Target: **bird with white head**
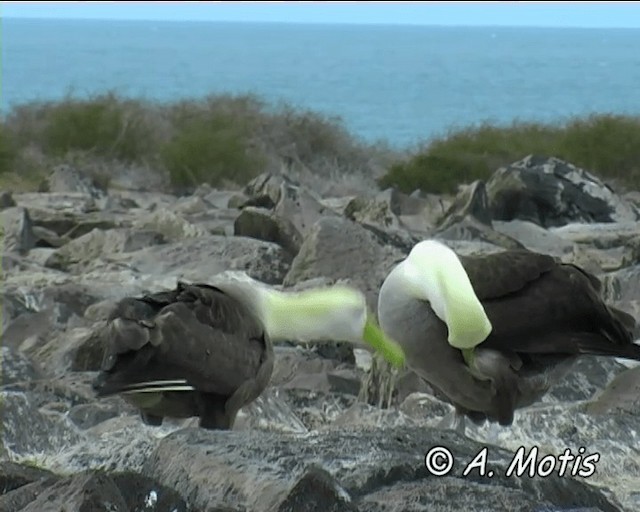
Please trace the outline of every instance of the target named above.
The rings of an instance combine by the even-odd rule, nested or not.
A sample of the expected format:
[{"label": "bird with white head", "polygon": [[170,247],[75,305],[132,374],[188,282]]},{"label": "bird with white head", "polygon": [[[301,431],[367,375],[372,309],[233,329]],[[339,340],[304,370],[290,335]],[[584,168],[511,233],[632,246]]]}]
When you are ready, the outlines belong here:
[{"label": "bird with white head", "polygon": [[393,268],[382,285],[378,301],[378,318],[383,332],[402,347],[408,367],[447,397],[456,406],[455,425],[464,429],[463,417],[467,416],[476,421],[491,420],[510,426],[516,409],[530,405],[541,398],[555,382],[568,372],[579,355],[601,355],[640,360],[640,346],[633,343],[634,317],[606,304],[600,295],[600,283],[596,277],[574,265],[563,263],[550,256],[525,250],[509,250],[481,256],[460,256],[440,241],[428,240],[416,244],[405,259]]}]

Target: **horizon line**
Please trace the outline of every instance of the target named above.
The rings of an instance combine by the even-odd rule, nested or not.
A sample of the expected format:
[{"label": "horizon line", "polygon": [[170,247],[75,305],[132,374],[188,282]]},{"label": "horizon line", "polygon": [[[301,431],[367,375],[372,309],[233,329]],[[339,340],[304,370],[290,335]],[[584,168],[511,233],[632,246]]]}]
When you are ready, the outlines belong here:
[{"label": "horizon line", "polygon": [[471,24],[459,23],[445,24],[441,23],[371,22],[337,21],[333,22],[321,21],[253,20],[234,20],[194,19],[190,18],[178,19],[161,18],[156,19],[140,18],[126,18],[116,17],[112,18],[92,17],[67,17],[17,16],[0,16],[0,22],[22,20],[44,21],[113,22],[144,22],[177,23],[208,23],[241,24],[282,25],[349,26],[390,27],[402,27],[473,28],[525,28],[558,29],[610,30],[640,30],[640,26],[608,26],[574,25],[502,24]]}]

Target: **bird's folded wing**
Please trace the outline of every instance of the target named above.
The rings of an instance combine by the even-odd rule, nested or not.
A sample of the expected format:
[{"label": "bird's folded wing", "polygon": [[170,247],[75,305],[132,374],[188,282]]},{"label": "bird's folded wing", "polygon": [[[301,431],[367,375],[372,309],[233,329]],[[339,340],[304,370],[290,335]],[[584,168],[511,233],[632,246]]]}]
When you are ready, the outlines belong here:
[{"label": "bird's folded wing", "polygon": [[518,293],[483,301],[484,308],[493,325],[492,335],[482,344],[487,348],[525,353],[554,354],[590,354],[637,358],[637,348],[632,345],[632,330],[634,322],[630,316],[615,309],[605,303],[592,282],[593,277],[572,266],[557,265],[538,279],[532,281]]},{"label": "bird's folded wing", "polygon": [[549,271],[557,263],[553,257],[524,250],[513,250],[482,256],[469,257],[460,256],[460,260],[467,274],[477,296],[481,301],[506,296],[520,290],[532,281],[536,280],[542,273]]},{"label": "bird's folded wing", "polygon": [[[237,302],[213,288],[183,286],[172,296],[160,298],[156,304],[146,299],[132,299],[119,312],[129,317],[112,318],[104,332],[107,347],[103,369],[110,373],[106,377],[105,392],[114,393],[128,391],[172,390],[176,391],[193,389],[226,395],[233,393],[244,381],[254,378],[267,355],[266,345],[259,322]],[[156,306],[165,303],[170,302],[159,313]],[[135,300],[143,303],[135,305]]]},{"label": "bird's folded wing", "polygon": [[185,378],[199,390],[224,394],[233,393],[242,383],[255,377],[267,355],[265,340],[248,318],[244,324],[241,320],[234,328],[221,328],[214,323],[206,322],[210,317],[197,309],[193,310],[182,303],[177,303],[168,307],[156,318],[156,326],[152,334],[152,343],[157,347],[158,353],[157,359],[171,361],[172,365],[181,370]]}]

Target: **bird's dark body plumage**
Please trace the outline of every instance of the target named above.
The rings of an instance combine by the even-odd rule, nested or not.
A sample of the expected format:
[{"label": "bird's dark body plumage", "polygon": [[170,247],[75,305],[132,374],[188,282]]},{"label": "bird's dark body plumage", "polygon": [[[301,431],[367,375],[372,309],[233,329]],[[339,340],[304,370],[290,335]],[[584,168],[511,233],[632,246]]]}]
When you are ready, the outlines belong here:
[{"label": "bird's dark body plumage", "polygon": [[482,257],[471,258],[459,257],[475,290],[493,326],[493,330],[481,346],[503,351],[514,351],[521,354],[531,353],[604,355],[640,359],[640,346],[634,345],[632,334],[635,321],[632,316],[606,304],[601,296],[601,285],[596,277],[574,265],[561,263],[552,257],[523,250],[519,251],[514,250]]},{"label": "bird's dark body plumage", "polygon": [[178,283],[176,289],[134,298],[126,298],[119,302],[112,312],[102,333],[106,348],[101,372],[94,385],[99,396],[119,394],[139,408],[144,422],[158,426],[164,417],[182,418],[199,416],[201,427],[213,429],[231,429],[239,409],[257,398],[269,382],[273,367],[273,352],[271,342],[255,312],[241,301],[215,287],[207,285]]},{"label": "bird's dark body plumage", "polygon": [[572,362],[578,355],[600,355],[640,360],[640,346],[633,343],[634,317],[606,304],[601,296],[601,283],[596,277],[575,265],[561,263],[551,256],[534,253],[526,250],[516,250],[480,257],[460,259],[493,327],[491,334],[480,346],[480,350],[496,350],[512,362],[502,381],[502,389],[496,381],[497,413],[494,419],[507,426],[512,423],[514,409],[531,403],[543,394],[542,388],[536,396],[525,398],[516,392],[519,376],[534,377],[558,365]]},{"label": "bird's dark body plumage", "polygon": [[487,420],[510,426],[516,409],[530,405],[541,398],[553,383],[568,372],[579,355],[602,355],[640,360],[640,346],[633,343],[634,317],[606,304],[601,295],[601,284],[596,277],[574,265],[562,263],[553,257],[525,250],[509,250],[482,256],[458,256],[492,325],[491,334],[473,350],[474,370],[470,372],[461,351],[448,344],[446,324],[438,318],[427,302],[412,298],[405,293],[399,280],[387,279],[381,288],[379,311],[382,328],[404,348],[408,365],[419,375],[450,399],[458,411],[477,423]]}]

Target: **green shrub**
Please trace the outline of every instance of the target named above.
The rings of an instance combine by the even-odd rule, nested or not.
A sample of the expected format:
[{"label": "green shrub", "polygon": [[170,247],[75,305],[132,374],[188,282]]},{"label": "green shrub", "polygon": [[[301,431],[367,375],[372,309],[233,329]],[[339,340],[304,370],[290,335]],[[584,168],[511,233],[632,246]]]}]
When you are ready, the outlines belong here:
[{"label": "green shrub", "polygon": [[248,130],[241,120],[226,114],[219,114],[208,112],[191,112],[187,108],[179,113],[176,120],[176,133],[161,149],[161,161],[168,171],[172,185],[180,189],[188,189],[204,182],[216,187],[226,179],[242,185],[262,170],[262,156],[251,152],[248,143]]},{"label": "green shrub", "polygon": [[0,122],[0,189],[5,190],[10,190],[15,192],[34,191],[37,189],[42,177],[39,166],[34,165],[34,152],[23,151],[19,143],[14,131],[10,129],[6,122]]},{"label": "green shrub", "polygon": [[[153,169],[168,176],[175,186],[184,190],[202,182],[218,185],[228,179],[242,185],[264,169],[277,170],[284,168],[295,174],[318,177],[321,183],[343,175],[366,176],[372,181],[392,160],[392,152],[380,145],[374,146],[363,143],[352,136],[338,119],[285,104],[268,106],[260,99],[251,95],[214,95],[197,99],[168,103],[124,99],[114,94],[105,94],[86,99],[68,98],[57,102],[34,102],[14,107],[6,118],[6,126],[12,135],[19,153],[30,152],[43,155],[46,169],[50,162],[72,162],[78,157],[89,163],[93,159],[108,163],[117,161]],[[82,164],[83,171],[92,165]]]},{"label": "green shrub", "polygon": [[0,174],[11,172],[14,170],[14,166],[16,159],[17,153],[14,140],[11,134],[4,126],[0,125]]},{"label": "green shrub", "polygon": [[282,143],[292,145],[295,149],[296,156],[301,160],[309,162],[320,155],[324,156],[331,155],[338,156],[341,151],[336,151],[340,146],[350,142],[350,135],[345,131],[339,118],[326,116],[310,111],[297,111],[289,105],[284,105],[274,114],[273,119],[281,124],[281,131],[279,135]]},{"label": "green shrub", "polygon": [[368,144],[353,136],[345,127],[341,119],[285,104],[267,106],[263,101],[252,95],[219,95],[167,104],[127,99],[109,93],[85,99],[67,98],[58,102],[31,103],[13,108],[0,127],[0,172],[17,176],[39,176],[46,173],[52,162],[71,161],[76,155],[103,162],[110,173],[113,161],[154,169],[168,177],[175,187],[184,190],[205,182],[218,187],[228,180],[242,185],[263,170],[286,169],[293,174],[317,181],[318,190],[347,176],[368,184],[377,178],[380,187],[396,186],[407,193],[417,189],[435,193],[453,193],[459,184],[487,178],[500,166],[507,165],[529,154],[556,156],[626,186],[640,187],[640,117],[600,115],[570,120],[562,124],[550,124],[517,122],[506,126],[484,125],[452,131],[426,144],[410,155],[404,151],[393,151],[383,143]]},{"label": "green shrub", "polygon": [[259,137],[266,145],[268,152],[273,153],[291,168],[306,168],[317,174],[328,178],[335,174],[366,173],[371,173],[371,162],[380,153],[374,147],[356,139],[345,127],[341,118],[327,115],[309,110],[297,109],[287,104],[282,104],[271,112],[263,126],[263,130]]},{"label": "green shrub", "polygon": [[629,186],[640,187],[640,117],[603,115],[573,120],[569,122],[561,136],[557,156],[602,176],[617,179]]},{"label": "green shrub", "polygon": [[395,186],[408,193],[416,189],[434,193],[453,192],[459,183],[466,183],[479,179],[487,179],[498,167],[510,164],[530,154],[536,154],[561,158],[605,178],[616,178],[627,186],[636,187],[640,185],[640,117],[604,115],[595,115],[585,118],[575,119],[560,125],[516,122],[509,126],[484,125],[455,131],[434,140],[410,158],[396,162],[378,182],[381,187]]},{"label": "green shrub", "polygon": [[46,119],[42,143],[46,152],[56,156],[64,156],[69,152],[78,150],[90,152],[97,155],[130,162],[139,159],[148,153],[153,141],[151,130],[148,126],[141,106],[138,102],[121,100],[111,93],[84,100],[68,99],[58,103],[44,105]]},{"label": "green shrub", "polygon": [[459,184],[480,179],[487,179],[491,173],[489,166],[481,159],[463,158],[454,158],[442,155],[421,153],[405,162],[400,162],[392,165],[387,174],[378,180],[379,186],[383,188],[394,186],[406,193],[410,193],[417,189],[437,194],[448,193],[454,193]]}]

